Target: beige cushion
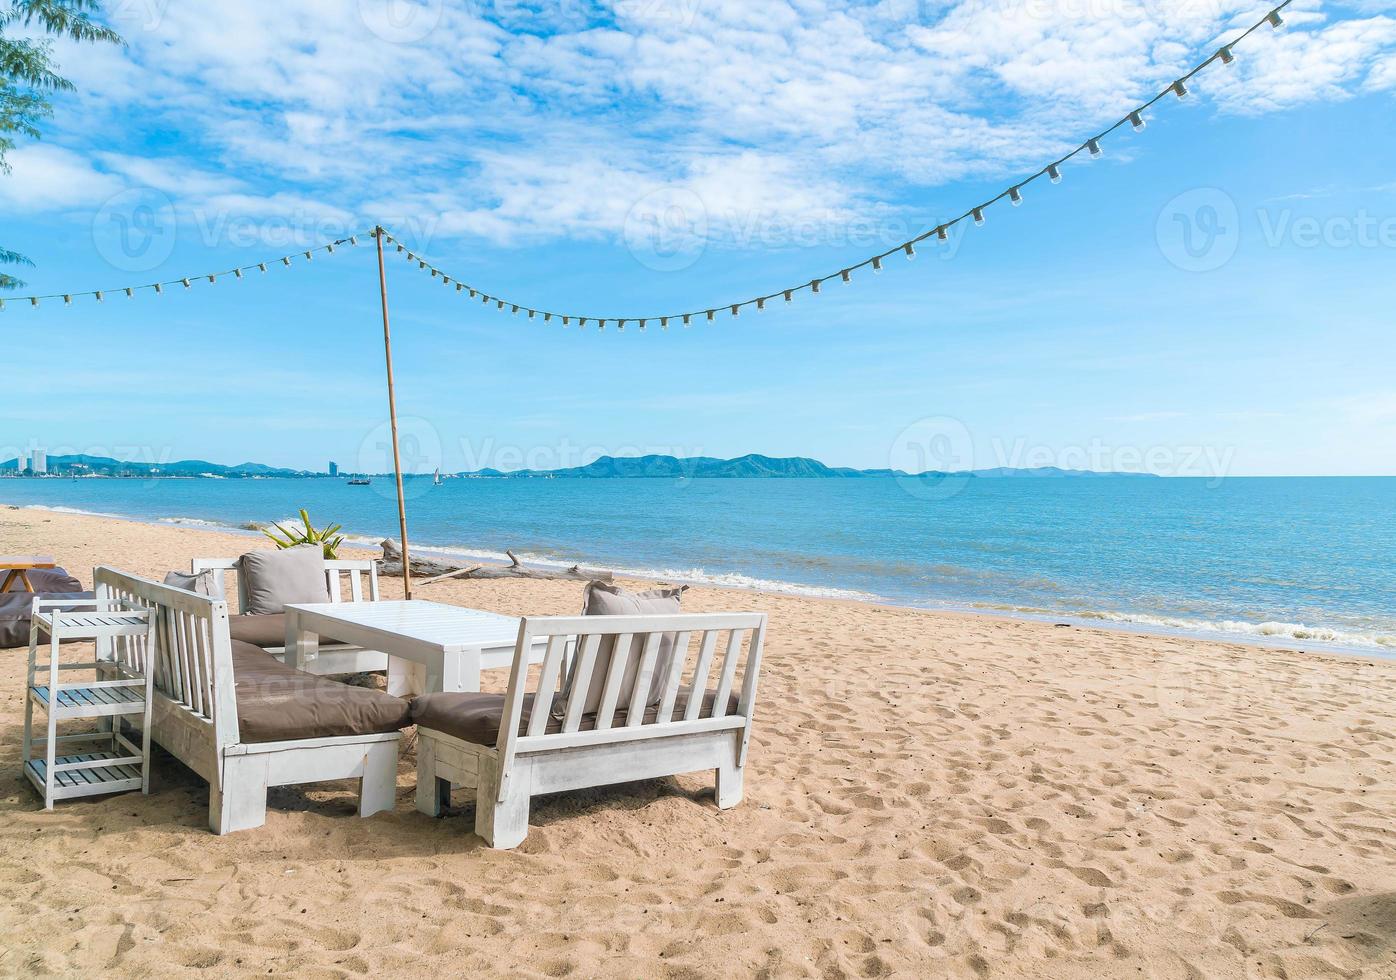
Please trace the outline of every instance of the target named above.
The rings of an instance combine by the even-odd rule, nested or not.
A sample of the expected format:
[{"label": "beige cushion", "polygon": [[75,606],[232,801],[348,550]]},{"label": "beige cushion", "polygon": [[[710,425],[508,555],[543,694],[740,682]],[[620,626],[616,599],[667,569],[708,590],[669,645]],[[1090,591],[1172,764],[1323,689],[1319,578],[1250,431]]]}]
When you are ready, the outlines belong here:
[{"label": "beige cushion", "polygon": [[239,572],[246,595],[245,607],[239,611],[248,615],[266,615],[283,612],[287,603],[323,603],[330,602],[322,548],[315,545],[304,545],[282,550],[257,550],[242,555],[239,560]]},{"label": "beige cushion", "polygon": [[249,643],[260,648],[283,648],[285,641],[285,613],[253,616],[245,615],[233,615],[229,617],[230,634],[232,639]]},{"label": "beige cushion", "polygon": [[255,646],[234,639],[232,649],[240,742],[254,743],[394,732],[410,724],[410,703],[380,691],[348,685],[291,668]]},{"label": "beige cushion", "polygon": [[[420,727],[442,732],[472,743],[487,746],[496,746],[504,712],[505,694],[440,692],[420,696],[412,702],[411,720]],[[534,694],[524,694],[519,733],[524,735],[531,716]],[[710,690],[705,693],[698,718],[712,718],[717,691]],[[687,705],[687,698],[681,689],[670,720],[680,720]],[[556,734],[562,731],[562,719],[550,714],[545,730],[545,734]],[[596,714],[586,714],[579,721],[579,731],[588,731],[596,729]],[[627,712],[617,709],[610,727],[617,728],[627,725]],[[658,706],[649,706],[641,724],[651,724],[657,720]],[[738,697],[731,695],[724,716],[736,714],[738,706]]]},{"label": "beige cushion", "polygon": [[[592,581],[585,588],[583,615],[673,615],[681,612],[680,597],[687,587],[657,589],[637,592],[607,583]],[[615,645],[616,637],[604,637],[599,645],[583,707],[584,713],[593,713],[599,710]],[[675,634],[666,632],[661,638],[645,704],[657,705],[662,697],[664,684],[672,659]],[[644,636],[632,639],[630,652],[622,679],[618,704],[628,705],[643,654]],[[560,718],[574,692],[575,674],[581,662],[577,655],[553,711]]]}]

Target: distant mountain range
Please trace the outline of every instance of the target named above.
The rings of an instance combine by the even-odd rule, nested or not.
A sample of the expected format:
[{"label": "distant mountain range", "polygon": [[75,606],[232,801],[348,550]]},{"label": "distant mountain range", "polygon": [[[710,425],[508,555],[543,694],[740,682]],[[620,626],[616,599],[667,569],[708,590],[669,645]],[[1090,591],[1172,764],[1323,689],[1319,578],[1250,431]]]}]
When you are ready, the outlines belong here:
[{"label": "distant mountain range", "polygon": [[667,455],[650,455],[635,457],[604,456],[583,466],[551,470],[528,470],[504,472],[490,469],[456,475],[483,478],[581,478],[596,479],[619,478],[826,478],[949,477],[1001,478],[1014,477],[1042,477],[1046,478],[1135,476],[1144,477],[1152,474],[1108,473],[1047,467],[1024,469],[1002,467],[970,471],[912,473],[891,469],[862,470],[844,467],[831,467],[817,460],[801,457],[777,458],[752,454],[732,459],[701,457],[679,458]]},{"label": "distant mountain range", "polygon": [[[547,479],[726,478],[885,478],[889,477],[1066,478],[1148,477],[1152,474],[1112,473],[1044,467],[1023,469],[1003,467],[978,470],[912,474],[901,470],[831,467],[815,459],[800,457],[776,458],[754,454],[731,459],[653,455],[634,457],[603,456],[584,466],[547,470],[498,471],[492,468],[452,475],[469,478]],[[185,460],[163,463],[134,462],[89,455],[49,456],[47,462],[50,475],[246,478],[263,477],[298,478],[327,477],[324,473],[275,467],[249,462],[230,466],[201,460]],[[16,470],[17,460],[13,458],[0,463],[0,472]]]}]

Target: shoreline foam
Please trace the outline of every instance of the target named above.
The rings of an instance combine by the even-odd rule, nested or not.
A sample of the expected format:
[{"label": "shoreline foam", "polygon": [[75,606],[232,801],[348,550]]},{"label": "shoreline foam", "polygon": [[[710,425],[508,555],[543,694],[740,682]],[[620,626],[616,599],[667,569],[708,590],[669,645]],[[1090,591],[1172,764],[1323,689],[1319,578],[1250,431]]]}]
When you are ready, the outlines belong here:
[{"label": "shoreline foam", "polygon": [[[613,566],[608,569],[623,578],[666,581],[680,584],[809,598],[847,601],[899,608],[1001,617],[1034,622],[1063,621],[1121,632],[1181,637],[1312,652],[1396,659],[1396,637],[1306,624],[1271,621],[1256,623],[1238,619],[1201,620],[1116,610],[1043,609],[996,605],[990,602],[914,602],[857,590],[847,590],[751,576],[738,572],[709,572],[700,568],[688,569]],[[8,504],[15,508],[220,533],[230,533],[260,538],[261,532],[250,527],[251,521],[238,524],[200,518],[173,516],[151,518],[36,504]],[[507,555],[496,551],[414,542],[411,547],[415,554],[501,565],[510,563]],[[567,568],[576,563],[520,550],[519,559],[546,568]],[[345,544],[365,550],[377,551],[380,538],[346,534]],[[582,558],[582,566],[596,566]]]}]

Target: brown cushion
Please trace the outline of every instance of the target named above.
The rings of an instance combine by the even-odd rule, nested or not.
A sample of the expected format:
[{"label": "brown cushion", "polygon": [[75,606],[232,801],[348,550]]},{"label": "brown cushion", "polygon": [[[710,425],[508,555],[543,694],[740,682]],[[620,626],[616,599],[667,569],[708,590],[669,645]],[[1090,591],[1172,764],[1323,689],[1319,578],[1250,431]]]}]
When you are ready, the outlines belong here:
[{"label": "brown cushion", "polygon": [[266,615],[230,615],[229,620],[230,634],[233,640],[242,641],[264,649],[269,648],[282,648],[285,643],[285,612]]},{"label": "brown cushion", "polygon": [[242,613],[252,615],[267,615],[283,612],[287,603],[321,603],[330,602],[322,548],[315,545],[303,545],[278,551],[258,550],[244,554],[239,559],[239,570],[247,599]]},{"label": "brown cushion", "polygon": [[[420,727],[442,732],[474,744],[493,746],[497,743],[499,730],[504,715],[505,695],[480,693],[434,693],[417,697],[412,704],[412,721]],[[532,710],[534,694],[524,694],[519,734],[526,732]],[[711,718],[717,691],[710,690],[705,692],[699,718]],[[551,713],[544,733],[555,734],[562,731],[562,720]],[[596,728],[596,714],[586,714],[580,719],[579,730],[588,731]],[[682,718],[688,699],[681,691],[676,702],[672,719]],[[642,724],[652,724],[658,717],[658,706],[650,706],[645,713]],[[627,712],[617,709],[611,727],[625,727]],[[728,716],[737,712],[738,698],[734,695],[729,697]]]},{"label": "brown cushion", "polygon": [[22,592],[0,593],[0,648],[21,647],[28,648],[33,600],[38,597],[47,600],[62,599],[93,599],[93,592],[73,592],[69,593],[51,592],[34,593]]},{"label": "brown cushion", "polygon": [[[609,583],[594,581],[588,584],[584,592],[583,615],[674,615],[681,612],[680,597],[687,587],[665,588],[634,592]],[[602,639],[598,647],[583,706],[583,712],[592,713],[599,709],[617,637],[609,636]],[[652,706],[660,702],[672,659],[675,633],[662,634],[657,651],[646,702]],[[620,687],[620,701],[627,703],[640,666],[645,638],[637,635],[632,641]],[[581,658],[574,658],[572,668],[553,711],[560,716],[570,698],[574,695],[575,675]]]},{"label": "brown cushion", "polygon": [[[59,593],[66,594],[79,593],[83,591],[81,582],[61,567],[51,569],[29,569],[26,574],[34,593]],[[0,575],[0,580],[5,576]]]},{"label": "brown cushion", "polygon": [[290,668],[254,645],[234,639],[232,647],[240,741],[252,743],[394,732],[410,724],[410,703],[379,691],[352,686]]}]

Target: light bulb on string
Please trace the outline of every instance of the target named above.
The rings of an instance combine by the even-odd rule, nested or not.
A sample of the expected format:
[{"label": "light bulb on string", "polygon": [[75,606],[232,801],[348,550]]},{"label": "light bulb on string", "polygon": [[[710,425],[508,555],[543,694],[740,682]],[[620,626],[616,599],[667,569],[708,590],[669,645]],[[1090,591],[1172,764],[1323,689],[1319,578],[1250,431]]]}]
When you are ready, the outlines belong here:
[{"label": "light bulb on string", "polygon": [[[810,285],[812,293],[816,294],[820,294],[820,280],[816,279],[812,280]],[[877,267],[875,264],[875,268]]]},{"label": "light bulb on string", "polygon": [[1016,186],[1010,188],[1008,193],[1011,204],[1016,207],[1021,205],[1023,201],[1022,195],[1018,187]]},{"label": "light bulb on string", "polygon": [[670,318],[666,316],[667,317],[661,317],[661,328],[667,331]]},{"label": "light bulb on string", "polygon": [[942,243],[948,241],[949,236],[947,227],[944,224],[938,227],[936,232],[938,240]]},{"label": "light bulb on string", "polygon": [[161,283],[153,283],[154,290],[158,296],[163,294],[163,287]]},{"label": "light bulb on string", "polygon": [[191,283],[188,278],[184,278],[180,280],[182,284],[185,289],[191,289]]},{"label": "light bulb on string", "polygon": [[713,322],[715,319],[715,311],[710,309],[706,311],[707,322]]},{"label": "light bulb on string", "polygon": [[358,246],[358,239],[356,235],[349,237],[349,244],[352,246]]},{"label": "light bulb on string", "polygon": [[912,243],[909,242],[903,246],[903,251],[906,257],[909,261],[915,259],[916,255],[915,249]]},{"label": "light bulb on string", "polygon": [[1053,184],[1059,184],[1062,180],[1062,174],[1058,165],[1054,163],[1047,167],[1047,173],[1050,179]]},{"label": "light bulb on string", "polygon": [[982,227],[985,223],[985,216],[982,208],[976,207],[971,212],[975,225]]},{"label": "light bulb on string", "polygon": [[1092,158],[1098,158],[1102,156],[1103,152],[1098,139],[1094,138],[1088,140],[1086,145],[1089,153]]},{"label": "light bulb on string", "polygon": [[31,305],[32,308],[38,308],[40,305],[40,301],[38,297],[30,297]]},{"label": "light bulb on string", "polygon": [[1184,81],[1180,79],[1171,86],[1172,90],[1179,99],[1187,98],[1189,91]]},{"label": "light bulb on string", "polygon": [[783,294],[785,303],[791,303],[793,300],[793,289],[786,289]]},{"label": "light bulb on string", "polygon": [[212,284],[216,283],[216,275],[214,274],[207,275],[208,283]]},{"label": "light bulb on string", "polygon": [[1228,66],[1234,63],[1236,59],[1229,45],[1219,48],[1218,55],[1223,64]]},{"label": "light bulb on string", "polygon": [[65,306],[72,306],[72,298],[70,294],[64,294],[62,298]]},{"label": "light bulb on string", "polygon": [[258,263],[258,269],[263,273],[267,273],[267,267],[265,262],[260,262],[262,263]]},{"label": "light bulb on string", "polygon": [[288,267],[292,264],[289,256],[282,258],[283,266]]},{"label": "light bulb on string", "polygon": [[103,292],[99,290],[94,293],[94,296],[97,302],[100,303],[104,302]]},{"label": "light bulb on string", "polygon": [[1128,118],[1133,128],[1136,132],[1141,131],[1145,128],[1146,124],[1144,118],[1139,110],[1135,110],[1130,113]]},{"label": "light bulb on string", "polygon": [[311,251],[308,250],[303,253],[305,258],[308,262],[313,261],[313,255]]},{"label": "light bulb on string", "polygon": [[883,267],[881,257],[874,257],[872,260],[872,269],[875,274],[881,274]]},{"label": "light bulb on string", "polygon": [[235,269],[233,273],[236,278],[240,280],[243,278],[243,271],[240,267],[239,269]]},{"label": "light bulb on string", "polygon": [[842,281],[846,284],[851,283],[851,270],[845,268],[840,274]]},{"label": "light bulb on string", "polygon": [[1278,29],[1285,24],[1278,10],[1276,10],[1269,13],[1266,18],[1272,29]]},{"label": "light bulb on string", "polygon": [[756,302],[756,308],[758,312],[764,311],[765,307],[765,298],[758,298]]},{"label": "light bulb on string", "polygon": [[124,291],[128,298],[134,298],[134,291],[132,287],[126,287]]}]

